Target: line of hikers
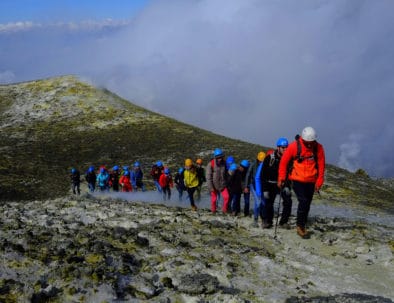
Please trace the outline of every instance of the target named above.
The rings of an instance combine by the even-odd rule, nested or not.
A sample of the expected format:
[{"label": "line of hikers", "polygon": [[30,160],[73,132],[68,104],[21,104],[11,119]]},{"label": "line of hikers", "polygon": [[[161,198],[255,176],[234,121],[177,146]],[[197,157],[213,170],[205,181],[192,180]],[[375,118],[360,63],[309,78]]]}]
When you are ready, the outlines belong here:
[{"label": "line of hikers", "polygon": [[[244,198],[244,215],[249,217],[250,207],[250,193],[254,199],[253,216],[254,220],[253,225],[258,228],[259,216],[262,221],[262,228],[272,228],[274,217],[274,203],[277,195],[282,203],[282,210],[279,226],[289,229],[288,221],[292,210],[291,188],[295,193],[298,201],[297,216],[297,234],[305,239],[308,235],[306,225],[311,203],[314,193],[319,191],[324,182],[325,158],[323,146],[316,141],[317,137],[315,130],[311,127],[305,127],[292,143],[282,137],[277,140],[276,149],[266,152],[260,151],[252,164],[249,160],[243,159],[238,166],[231,155],[226,157],[221,148],[216,148],[211,159],[204,169],[202,159],[197,159],[194,164],[191,158],[185,160],[184,166],[180,167],[173,177],[169,168],[164,166],[161,161],[157,161],[152,167],[150,174],[158,192],[162,194],[164,201],[171,199],[171,188],[175,186],[178,192],[178,199],[182,201],[183,193],[186,192],[192,209],[197,210],[194,196],[195,192],[197,201],[201,200],[201,188],[205,181],[210,194],[211,212],[216,213],[219,198],[223,199],[222,208],[222,213],[230,213],[235,216],[241,214],[241,196]],[[118,166],[114,166],[110,173],[104,166],[99,168],[99,172],[96,176],[95,168],[91,166],[85,173],[85,178],[91,192],[95,191],[96,182],[100,191],[119,191],[120,187],[123,192],[145,190],[142,171],[139,162],[135,162],[131,171],[126,165],[120,170]],[[79,185],[80,175],[78,169],[72,168],[71,172],[72,188],[74,194],[80,193]]]}]

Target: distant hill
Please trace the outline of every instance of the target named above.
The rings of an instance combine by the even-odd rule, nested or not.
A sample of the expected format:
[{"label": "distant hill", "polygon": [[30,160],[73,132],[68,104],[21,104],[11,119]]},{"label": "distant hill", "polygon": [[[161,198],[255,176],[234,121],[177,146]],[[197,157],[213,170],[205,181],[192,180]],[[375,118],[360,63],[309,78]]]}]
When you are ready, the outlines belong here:
[{"label": "distant hill", "polygon": [[[82,173],[91,165],[97,166],[104,164],[108,167],[115,165],[130,165],[137,160],[141,162],[147,178],[151,165],[160,159],[175,171],[187,157],[195,158],[200,157],[207,163],[214,148],[221,147],[227,155],[234,155],[238,161],[242,159],[254,159],[258,151],[269,148],[218,135],[147,110],[119,97],[106,89],[98,88],[84,82],[73,76],[63,76],[54,78],[0,86],[0,199],[18,200],[50,198],[62,196],[70,192],[69,171],[71,167],[78,167]],[[383,207],[389,211],[393,211],[394,189],[380,181],[371,179],[363,174],[353,174],[329,164],[327,172],[327,183],[321,194],[334,203],[351,203]]]}]

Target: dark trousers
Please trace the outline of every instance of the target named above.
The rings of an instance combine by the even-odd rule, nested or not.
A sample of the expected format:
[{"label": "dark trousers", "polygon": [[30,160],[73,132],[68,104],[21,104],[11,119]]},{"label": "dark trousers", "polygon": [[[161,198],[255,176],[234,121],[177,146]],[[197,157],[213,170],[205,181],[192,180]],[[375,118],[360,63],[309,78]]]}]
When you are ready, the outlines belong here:
[{"label": "dark trousers", "polygon": [[80,182],[73,182],[72,184],[72,188],[73,194],[77,194],[80,195]]},{"label": "dark trousers", "polygon": [[170,186],[166,186],[162,188],[161,187],[163,197],[163,201],[170,200],[171,198],[171,191]]},{"label": "dark trousers", "polygon": [[281,195],[279,203],[282,204],[282,211],[281,218],[279,224],[282,225],[288,222],[289,218],[291,214],[292,203],[291,194],[290,188],[288,187],[280,191],[276,185],[268,188],[269,195],[269,199],[265,199],[265,205],[263,208],[263,221],[269,224],[273,224],[274,210],[274,203],[277,195],[279,194]]},{"label": "dark trousers", "polygon": [[246,193],[243,193],[244,197],[244,214],[245,216],[249,216],[250,212],[250,192]]},{"label": "dark trousers", "polygon": [[233,213],[236,215],[238,215],[240,213],[241,209],[240,202],[241,198],[241,194],[239,193],[232,193],[230,194],[229,203],[232,213]]},{"label": "dark trousers", "polygon": [[289,218],[291,214],[292,205],[291,192],[290,187],[285,187],[281,192],[281,201],[283,205],[282,210],[281,218],[279,222],[280,225],[282,225],[286,223],[288,223]]},{"label": "dark trousers", "polygon": [[269,194],[269,198],[267,199],[265,199],[265,205],[264,205],[262,210],[263,216],[263,221],[268,224],[271,225],[273,224],[274,208],[273,209],[275,199],[277,194],[278,194],[279,190],[273,186],[268,190]]},{"label": "dark trousers", "polygon": [[193,187],[191,188],[187,188],[187,190],[190,201],[191,206],[195,206],[194,197],[194,192],[196,191],[197,187]]},{"label": "dark trousers", "polygon": [[293,181],[293,189],[297,197],[298,202],[297,217],[297,226],[301,226],[299,227],[305,228],[307,221],[308,215],[310,210],[310,206],[313,198],[314,193],[315,185],[314,183],[307,183],[295,181]]}]

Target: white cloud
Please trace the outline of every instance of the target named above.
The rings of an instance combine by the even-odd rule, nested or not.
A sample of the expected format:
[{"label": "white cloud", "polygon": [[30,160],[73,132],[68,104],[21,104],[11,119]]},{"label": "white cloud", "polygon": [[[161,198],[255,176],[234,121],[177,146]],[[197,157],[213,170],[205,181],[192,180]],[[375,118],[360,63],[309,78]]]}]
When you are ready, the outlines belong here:
[{"label": "white cloud", "polygon": [[7,70],[7,71],[0,72],[0,83],[11,83],[15,81],[15,74],[11,71]]}]

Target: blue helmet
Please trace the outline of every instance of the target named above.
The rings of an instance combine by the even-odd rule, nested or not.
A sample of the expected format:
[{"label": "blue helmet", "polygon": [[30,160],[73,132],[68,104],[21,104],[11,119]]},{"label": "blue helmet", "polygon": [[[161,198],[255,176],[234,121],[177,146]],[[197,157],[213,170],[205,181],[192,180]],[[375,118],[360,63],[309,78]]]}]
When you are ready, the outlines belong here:
[{"label": "blue helmet", "polygon": [[288,140],[286,138],[282,137],[278,139],[276,145],[278,147],[288,147]]},{"label": "blue helmet", "polygon": [[126,170],[127,171],[124,171],[123,175],[125,176],[129,176],[130,174],[130,172]]},{"label": "blue helmet", "polygon": [[100,168],[100,173],[104,173],[105,172],[105,168],[101,167],[103,168]]},{"label": "blue helmet", "polygon": [[241,161],[240,165],[245,168],[248,168],[249,166],[249,161],[244,159],[244,160]]},{"label": "blue helmet", "polygon": [[223,155],[223,151],[219,148],[215,148],[214,153],[214,157],[217,158],[225,156]]},{"label": "blue helmet", "polygon": [[140,167],[140,164],[137,160],[134,164],[134,167]]},{"label": "blue helmet", "polygon": [[130,170],[129,169],[129,168],[126,164],[124,167],[123,165],[123,170],[126,171]]},{"label": "blue helmet", "polygon": [[184,168],[182,167],[180,167],[178,171],[179,174],[180,172],[180,174],[184,172]]},{"label": "blue helmet", "polygon": [[166,174],[169,174],[170,172],[170,170],[167,166],[164,170],[165,175]]},{"label": "blue helmet", "polygon": [[94,171],[95,167],[94,169],[94,166],[90,166],[88,169],[88,173],[89,171],[90,173]]},{"label": "blue helmet", "polygon": [[113,171],[118,171],[119,169],[119,168],[116,164],[113,168]]},{"label": "blue helmet", "polygon": [[71,171],[72,174],[75,174],[76,173],[76,169],[74,168],[72,168]]},{"label": "blue helmet", "polygon": [[229,171],[235,171],[237,168],[237,164],[236,163],[232,163],[229,168]]},{"label": "blue helmet", "polygon": [[161,161],[157,161],[156,164],[159,168],[160,167],[164,165],[163,164]]},{"label": "blue helmet", "polygon": [[231,165],[235,161],[233,156],[228,156],[226,160],[226,164]]}]

